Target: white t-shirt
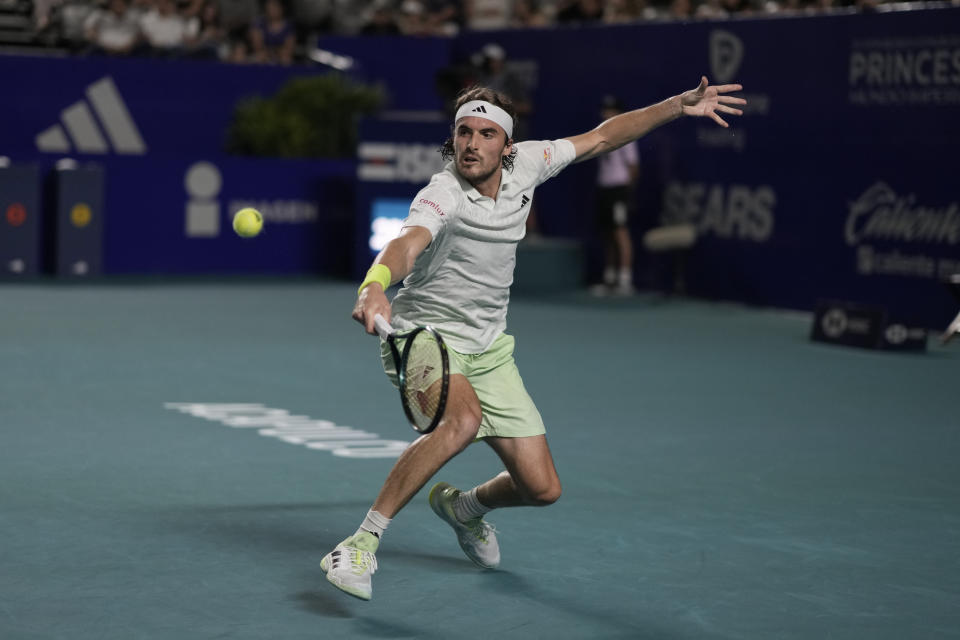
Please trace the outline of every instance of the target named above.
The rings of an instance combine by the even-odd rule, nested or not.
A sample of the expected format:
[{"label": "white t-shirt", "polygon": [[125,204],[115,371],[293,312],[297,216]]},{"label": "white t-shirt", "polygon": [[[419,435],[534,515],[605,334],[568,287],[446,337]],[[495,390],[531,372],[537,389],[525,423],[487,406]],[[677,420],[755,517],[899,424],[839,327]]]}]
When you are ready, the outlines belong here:
[{"label": "white t-shirt", "polygon": [[164,49],[182,46],[190,39],[196,36],[199,30],[199,21],[195,18],[187,19],[178,14],[162,15],[158,10],[152,10],[141,19],[141,29],[150,45],[156,48]]},{"label": "white t-shirt", "polygon": [[432,233],[432,242],[418,258],[392,303],[392,324],[400,330],[428,324],[439,330],[451,348],[462,353],[474,354],[484,352],[505,329],[510,287],[512,283],[518,242],[524,237],[526,220],[531,207],[535,187],[558,173],[575,159],[575,146],[568,140],[527,141],[516,144],[517,154],[512,172],[504,170],[497,200],[483,196],[457,173],[453,162],[432,177],[430,183],[415,196],[404,226],[423,226]]},{"label": "white t-shirt", "polygon": [[598,185],[604,187],[613,187],[630,185],[631,181],[629,169],[631,165],[637,165],[639,161],[638,144],[634,141],[599,157],[598,163]]}]

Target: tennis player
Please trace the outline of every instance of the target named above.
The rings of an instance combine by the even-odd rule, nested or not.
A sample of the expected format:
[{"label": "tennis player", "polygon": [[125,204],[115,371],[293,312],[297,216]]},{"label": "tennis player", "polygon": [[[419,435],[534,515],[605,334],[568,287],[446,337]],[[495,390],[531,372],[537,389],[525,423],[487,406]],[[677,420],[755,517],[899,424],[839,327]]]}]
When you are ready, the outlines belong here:
[{"label": "tennis player", "polygon": [[[352,316],[374,335],[374,316],[381,313],[398,331],[428,324],[440,331],[449,348],[451,377],[445,416],[434,431],[417,439],[398,459],[357,531],[323,558],[320,565],[333,585],[358,598],[370,600],[379,541],[392,519],[445,463],[479,438],[486,442],[502,460],[505,470],[483,484],[463,492],[442,481],[431,488],[428,499],[434,512],[452,527],[465,554],[479,567],[492,569],[499,565],[500,553],[494,527],[483,519],[492,508],[548,505],[560,498],[561,486],[548,445],[542,418],[524,387],[513,357],[514,339],[504,331],[518,241],[522,239],[535,188],[573,162],[583,161],[620,147],[681,116],[709,117],[722,127],[728,126],[720,114],[741,115],[745,100],[725,94],[743,89],[737,83],[712,87],[704,76],[697,88],[650,106],[616,115],[587,133],[559,140],[514,142],[515,113],[509,98],[488,88],[476,87],[463,92],[457,101],[452,136],[441,148],[444,159],[453,159],[414,198],[400,234],[380,252],[360,287]],[[386,343],[380,345],[385,370],[396,385],[396,376]],[[390,303],[384,290],[402,280],[404,285]]]}]

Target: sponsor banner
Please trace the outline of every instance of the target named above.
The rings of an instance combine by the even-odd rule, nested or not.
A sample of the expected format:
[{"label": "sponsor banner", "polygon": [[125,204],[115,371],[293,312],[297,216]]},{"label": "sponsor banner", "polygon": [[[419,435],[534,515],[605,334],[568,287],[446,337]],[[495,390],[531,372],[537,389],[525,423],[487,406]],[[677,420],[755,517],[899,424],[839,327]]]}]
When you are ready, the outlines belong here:
[{"label": "sponsor banner", "polygon": [[811,334],[811,340],[867,348],[876,348],[880,345],[886,313],[882,308],[842,301],[820,301],[816,307]]},{"label": "sponsor banner", "polygon": [[447,121],[442,112],[423,112],[418,119],[396,115],[367,120],[361,125],[358,149],[356,213],[354,231],[356,250],[352,266],[352,273],[355,278],[362,278],[372,259],[388,241],[397,236],[414,197],[445,164],[439,152],[441,145],[450,134],[451,123]]},{"label": "sponsor banner", "polygon": [[[227,157],[208,157],[141,159],[107,163],[107,197],[111,207],[105,239],[106,270],[110,273],[265,273],[270,274],[315,273],[346,275],[352,252],[351,243],[342,240],[352,236],[354,163],[347,161],[301,161]],[[232,230],[232,215],[248,205],[257,208],[264,216],[264,230],[254,239],[241,239]],[[144,184],[143,175],[153,178]]]},{"label": "sponsor banner", "polygon": [[[960,78],[960,9],[947,8],[885,14],[828,16],[790,20],[760,19],[577,29],[577,39],[556,47],[557,33],[527,34],[502,40],[509,60],[538,59],[539,78],[533,97],[532,138],[549,138],[576,134],[597,126],[600,95],[615,93],[626,105],[640,107],[693,87],[702,73],[714,84],[741,83],[749,103],[742,117],[727,117],[730,128],[721,128],[706,119],[681,119],[640,140],[641,174],[637,190],[636,241],[650,227],[683,222],[695,225],[699,236],[687,262],[688,291],[696,295],[811,310],[820,298],[853,299],[884,307],[910,322],[940,328],[957,312],[938,280],[960,269],[960,248],[954,239],[959,192],[950,176],[960,138],[960,122],[954,117]],[[539,219],[547,232],[579,236],[592,244],[596,272],[600,247],[592,223],[595,165],[576,165],[537,192]],[[457,42],[462,56],[479,49],[491,34],[467,34]]]},{"label": "sponsor banner", "polygon": [[[29,58],[0,56],[0,76],[7,94],[17,99],[0,102],[0,115],[6,123],[2,150],[16,162],[31,161],[40,165],[42,173],[55,173],[54,165],[68,157],[83,166],[93,161],[103,168],[103,208],[91,211],[90,228],[71,227],[71,211],[61,212],[58,228],[78,237],[93,237],[103,218],[102,245],[96,253],[57,266],[57,273],[83,276],[102,264],[104,273],[347,273],[352,250],[341,238],[352,235],[353,161],[300,161],[232,157],[222,150],[235,105],[246,96],[272,94],[292,76],[318,73],[314,68],[242,67],[193,61]],[[265,216],[265,231],[254,240],[243,242],[232,233],[232,213],[245,206],[257,207]]]},{"label": "sponsor banner", "polygon": [[[742,82],[749,106],[726,130],[705,119],[681,119],[641,139],[641,176],[636,192],[635,240],[651,227],[678,222],[693,224],[699,234],[686,268],[688,291],[694,295],[812,310],[820,298],[855,300],[886,308],[907,322],[942,328],[957,311],[940,280],[960,268],[957,223],[959,194],[952,176],[960,122],[955,116],[960,75],[960,7],[871,14],[578,28],[575,39],[565,29],[462,34],[453,39],[323,39],[323,49],[351,59],[357,78],[382,82],[390,97],[390,116],[364,126],[355,164],[259,162],[224,157],[220,146],[235,103],[243,95],[273,93],[290,75],[312,71],[170,61],[0,58],[3,85],[16,100],[0,101],[0,115],[6,123],[3,149],[15,162],[53,160],[67,154],[101,161],[106,171],[105,272],[337,269],[362,274],[377,246],[396,233],[408,202],[442,164],[435,150],[451,128],[435,86],[437,75],[464,64],[488,42],[500,42],[511,64],[527,69],[530,107],[525,139],[554,139],[583,133],[598,125],[601,96],[613,93],[628,106],[641,107],[695,86],[703,73],[715,83]],[[595,269],[600,246],[593,220],[596,162],[575,164],[537,190],[537,217],[544,235],[579,239],[587,245]],[[270,250],[253,252],[227,233],[228,212],[235,204],[257,202],[268,209],[266,233],[255,241]],[[147,232],[160,240],[150,247]]]},{"label": "sponsor banner", "polygon": [[926,350],[927,330],[922,327],[909,326],[902,322],[888,318],[887,310],[881,307],[846,301],[820,300],[816,306],[810,338],[815,341],[848,346],[896,351],[922,351]]},{"label": "sponsor banner", "polygon": [[2,152],[17,161],[29,156],[41,158],[90,156],[90,160],[111,156],[130,157],[195,154],[208,157],[213,153],[222,153],[227,128],[237,102],[245,97],[272,95],[291,77],[318,73],[310,68],[247,67],[192,61],[166,61],[143,59],[77,58],[35,58],[24,56],[0,56],[0,76],[5,95],[17,97],[0,106],[5,121]]}]

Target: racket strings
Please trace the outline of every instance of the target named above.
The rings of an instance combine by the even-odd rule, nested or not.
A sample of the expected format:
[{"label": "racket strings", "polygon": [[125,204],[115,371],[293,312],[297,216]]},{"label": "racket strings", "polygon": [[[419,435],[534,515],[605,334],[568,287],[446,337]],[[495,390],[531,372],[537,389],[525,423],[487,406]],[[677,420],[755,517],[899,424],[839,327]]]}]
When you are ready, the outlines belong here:
[{"label": "racket strings", "polygon": [[441,398],[443,365],[441,347],[434,337],[428,331],[418,332],[412,339],[405,363],[404,395],[418,427],[425,428],[431,424],[437,413]]}]

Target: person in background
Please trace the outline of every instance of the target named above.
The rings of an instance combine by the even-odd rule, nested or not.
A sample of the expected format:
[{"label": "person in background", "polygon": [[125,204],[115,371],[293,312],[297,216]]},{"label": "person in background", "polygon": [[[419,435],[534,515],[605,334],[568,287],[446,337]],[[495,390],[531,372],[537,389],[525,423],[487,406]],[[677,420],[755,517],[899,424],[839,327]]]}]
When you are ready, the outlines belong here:
[{"label": "person in background", "polygon": [[556,15],[556,22],[562,25],[569,25],[594,24],[599,23],[603,20],[604,12],[604,8],[603,3],[598,0],[572,0],[559,9]]},{"label": "person in background", "polygon": [[[631,141],[623,146],[599,157],[598,162],[596,207],[598,227],[603,238],[604,267],[602,284],[595,286],[590,290],[597,295],[613,294],[626,296],[634,294],[633,279],[633,261],[634,255],[629,223],[634,199],[634,186],[639,174],[639,155],[636,141]],[[614,96],[608,95],[602,99],[601,115],[603,122],[623,113],[622,103]]]},{"label": "person in background", "polygon": [[514,3],[513,24],[514,28],[544,28],[552,25],[552,16],[547,11],[539,0],[518,0]]},{"label": "person in background", "polygon": [[436,36],[454,36],[461,30],[463,23],[463,17],[461,13],[460,3],[452,0],[423,0],[425,26],[430,34]]},{"label": "person in background", "polygon": [[264,15],[255,21],[250,31],[251,55],[253,62],[288,65],[292,64],[296,40],[293,24],[286,17],[284,6],[280,0],[266,0],[264,4]]},{"label": "person in background", "polygon": [[463,4],[467,29],[477,31],[502,30],[510,27],[513,14],[512,0],[464,0]]},{"label": "person in background", "polygon": [[257,0],[217,0],[220,16],[220,23],[226,34],[229,53],[228,58],[230,62],[241,63],[246,62],[250,53],[249,37],[251,26],[258,16],[258,5]]},{"label": "person in background", "polygon": [[189,43],[193,41],[199,32],[199,20],[195,18],[187,18],[179,12],[174,0],[156,0],[154,6],[140,20],[141,31],[153,54],[161,56],[175,56],[181,54]]},{"label": "person in background", "polygon": [[197,35],[190,44],[191,55],[196,58],[217,59],[227,59],[229,55],[229,48],[227,44],[227,36],[220,19],[220,9],[215,0],[209,0],[200,7],[198,15],[199,27]]},{"label": "person in background", "polygon": [[360,35],[370,35],[374,36],[383,35],[399,35],[401,31],[397,21],[396,13],[389,0],[374,0],[370,9],[369,16],[360,30]]},{"label": "person in background", "polygon": [[140,43],[142,37],[137,17],[129,8],[126,0],[111,0],[106,9],[96,10],[88,16],[84,24],[85,37],[91,45],[91,52],[117,56],[130,55]]}]

